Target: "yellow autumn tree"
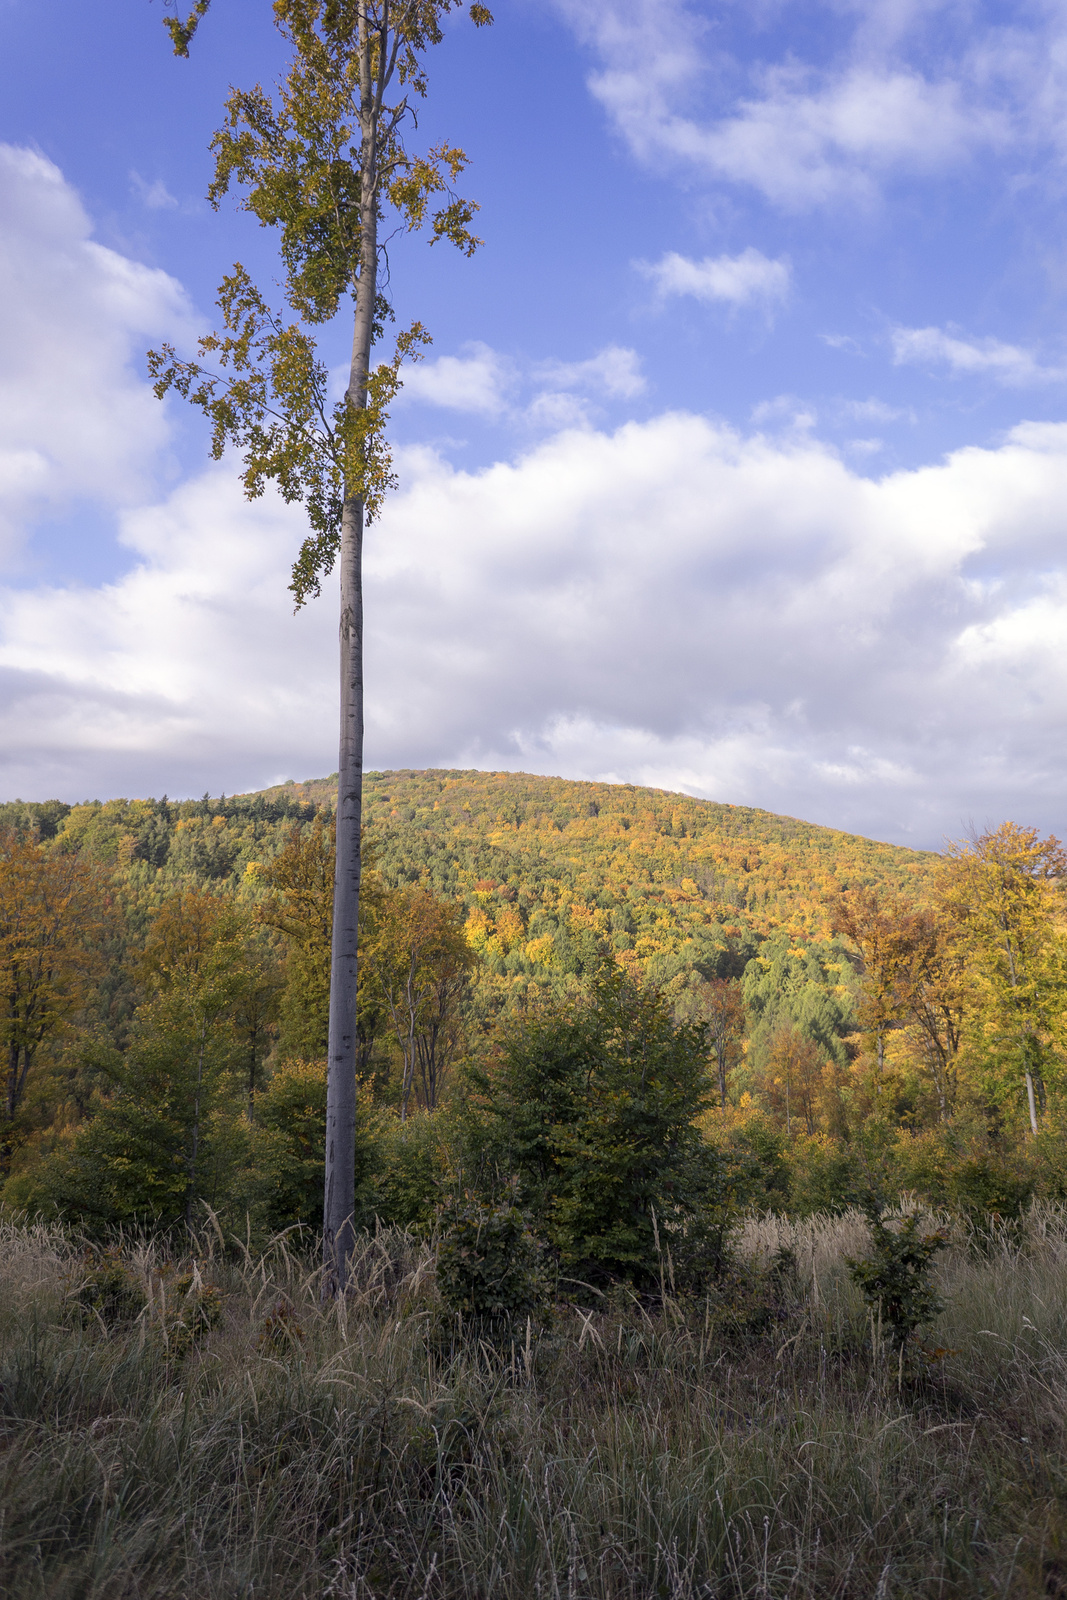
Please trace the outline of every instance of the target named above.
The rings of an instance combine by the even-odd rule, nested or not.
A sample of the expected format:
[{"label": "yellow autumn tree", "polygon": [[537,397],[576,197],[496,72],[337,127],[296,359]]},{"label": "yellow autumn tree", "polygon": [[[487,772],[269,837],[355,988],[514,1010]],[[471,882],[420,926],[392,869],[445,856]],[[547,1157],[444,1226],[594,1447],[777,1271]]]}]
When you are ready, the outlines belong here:
[{"label": "yellow autumn tree", "polygon": [[1031,1131],[1036,1134],[1045,1104],[1049,1070],[1061,1055],[1064,1044],[1064,1008],[1067,997],[1067,943],[1064,936],[1064,881],[1067,876],[1067,854],[1056,837],[1040,838],[1037,831],[1008,821],[975,837],[950,845],[939,885],[939,904],[955,924],[974,999],[973,1052],[986,1063],[990,1085],[996,1092],[1013,1094],[1013,1085],[1025,1090]]}]

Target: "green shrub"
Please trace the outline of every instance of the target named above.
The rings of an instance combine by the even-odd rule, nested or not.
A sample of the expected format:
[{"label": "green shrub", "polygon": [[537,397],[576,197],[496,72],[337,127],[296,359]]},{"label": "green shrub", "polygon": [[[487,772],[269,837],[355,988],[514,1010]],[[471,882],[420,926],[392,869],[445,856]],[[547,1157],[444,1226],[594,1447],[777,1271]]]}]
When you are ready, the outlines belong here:
[{"label": "green shrub", "polygon": [[788,1207],[791,1176],[786,1133],[761,1112],[729,1128],[719,1129],[711,1119],[705,1119],[705,1131],[715,1147],[723,1152],[732,1181],[732,1202],[739,1210],[782,1211]]},{"label": "green shrub", "polygon": [[895,1230],[882,1221],[881,1206],[869,1201],[866,1207],[872,1238],[872,1255],[864,1259],[846,1258],[850,1276],[860,1289],[869,1308],[879,1316],[882,1326],[888,1329],[894,1348],[901,1352],[919,1327],[932,1321],[945,1307],[930,1280],[933,1257],[949,1243],[945,1230],[937,1230],[919,1235],[920,1217],[914,1213],[902,1220]]},{"label": "green shrub", "polygon": [[[324,1185],[326,1100],[326,1060],[283,1059],[276,1065],[264,1089],[255,1097],[255,1122],[250,1139],[251,1166],[245,1174],[235,1210],[242,1230],[245,1208],[270,1233],[298,1224],[316,1231],[321,1229]],[[385,1132],[389,1120],[361,1095],[358,1104],[355,1158],[356,1221],[373,1219],[378,1174],[384,1158]]]},{"label": "green shrub", "polygon": [[222,1295],[217,1287],[205,1282],[196,1266],[177,1277],[172,1285],[162,1284],[160,1313],[155,1327],[171,1360],[181,1360],[218,1326],[222,1318]]},{"label": "green shrub", "polygon": [[952,1209],[974,1226],[986,1224],[991,1218],[1016,1221],[1034,1197],[1040,1177],[1038,1161],[1029,1150],[1006,1150],[983,1125],[961,1121],[959,1125],[898,1137],[890,1168],[897,1187],[916,1194],[932,1206]]},{"label": "green shrub", "polygon": [[97,1321],[109,1330],[126,1326],[136,1321],[147,1305],[147,1298],[140,1279],[123,1260],[116,1248],[91,1255],[89,1268],[75,1299],[84,1325]]},{"label": "green shrub", "polygon": [[806,1216],[818,1213],[840,1213],[861,1204],[870,1184],[861,1152],[850,1146],[823,1136],[798,1138],[790,1152],[789,1212],[793,1215]]},{"label": "green shrub", "polygon": [[521,1211],[515,1204],[491,1204],[466,1195],[442,1211],[436,1272],[438,1287],[447,1306],[486,1330],[505,1330],[527,1318],[541,1319],[547,1303],[548,1279],[542,1261],[542,1245],[531,1232]]},{"label": "green shrub", "polygon": [[417,1111],[402,1122],[394,1114],[386,1114],[381,1125],[373,1198],[368,1204],[383,1225],[414,1229],[422,1234],[431,1231],[447,1184],[449,1165],[448,1143],[451,1130],[447,1110],[443,1108],[432,1112]]},{"label": "green shrub", "polygon": [[706,1039],[702,1025],[673,1022],[665,1002],[653,991],[636,989],[619,967],[604,967],[585,996],[561,1002],[524,1020],[505,1035],[499,1057],[485,1073],[471,1073],[471,1083],[490,1127],[489,1149],[499,1176],[516,1181],[518,1201],[557,1253],[563,1270],[573,1279],[591,1283],[623,1278],[642,1288],[653,1288],[661,1273],[654,1213],[661,1228],[677,1229],[718,1198],[714,1192],[720,1169],[693,1122],[709,1096]]}]

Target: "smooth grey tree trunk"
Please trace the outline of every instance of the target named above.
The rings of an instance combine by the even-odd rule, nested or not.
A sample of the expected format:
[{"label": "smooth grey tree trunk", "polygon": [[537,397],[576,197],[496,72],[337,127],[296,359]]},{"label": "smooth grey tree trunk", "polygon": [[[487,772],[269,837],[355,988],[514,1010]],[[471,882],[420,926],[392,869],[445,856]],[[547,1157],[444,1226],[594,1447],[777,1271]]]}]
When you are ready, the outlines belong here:
[{"label": "smooth grey tree trunk", "polygon": [[[340,554],[340,732],[329,1021],[323,1249],[324,1257],[324,1297],[344,1291],[354,1242],[357,1019],[364,711],[362,568],[364,505],[357,495],[349,495],[343,506]],[[361,113],[361,200],[360,255],[348,399],[354,407],[366,407],[376,292],[378,199],[377,144],[383,86],[374,80],[366,4],[359,6]],[[378,61],[385,61],[384,38]]]},{"label": "smooth grey tree trunk", "polygon": [[340,739],[329,1019],[324,1212],[324,1261],[328,1295],[343,1288],[353,1244],[355,1162],[358,939],[361,866],[360,838],[362,799],[363,718],[362,609],[361,565],[363,508],[357,500],[345,505],[340,566],[341,612],[339,635],[340,657]]}]

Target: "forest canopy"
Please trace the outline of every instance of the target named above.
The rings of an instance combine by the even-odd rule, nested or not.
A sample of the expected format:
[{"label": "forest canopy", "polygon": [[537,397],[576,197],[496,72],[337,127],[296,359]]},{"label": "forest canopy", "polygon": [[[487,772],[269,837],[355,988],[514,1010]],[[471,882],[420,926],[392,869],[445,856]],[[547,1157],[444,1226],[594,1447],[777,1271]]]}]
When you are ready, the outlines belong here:
[{"label": "forest canopy", "polygon": [[[534,1034],[583,1036],[606,982],[624,982],[619,1015],[643,1015],[641,995],[655,997],[666,1060],[698,1047],[701,1079],[691,1090],[685,1120],[730,1168],[735,1201],[796,1209],[848,1204],[865,1192],[907,1187],[941,1203],[1010,1209],[1038,1190],[1058,1192],[1064,1019],[1063,851],[1014,823],[933,856],[757,811],[649,789],[506,774],[407,771],[368,774],[358,1051],[357,1205],[360,1217],[427,1227],[458,1187],[520,1182],[485,1120],[503,1062],[522,1058]],[[171,1227],[212,1208],[235,1226],[319,1225],[333,863],[332,781],[325,778],[235,797],[0,806],[4,958],[23,986],[4,1023],[8,1065],[2,1153],[5,1204],[56,1211],[101,1229],[132,1220]],[[63,937],[33,931],[21,906],[48,885],[78,897]],[[50,976],[26,1007],[26,937]],[[17,1017],[40,1016],[31,1039]]]}]

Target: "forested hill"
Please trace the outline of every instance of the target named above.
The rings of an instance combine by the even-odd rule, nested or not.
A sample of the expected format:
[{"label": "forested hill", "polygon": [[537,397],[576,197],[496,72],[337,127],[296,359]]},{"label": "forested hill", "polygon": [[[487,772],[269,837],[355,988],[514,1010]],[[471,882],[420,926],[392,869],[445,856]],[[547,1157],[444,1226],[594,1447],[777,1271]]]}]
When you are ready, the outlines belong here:
[{"label": "forested hill", "polygon": [[[890,883],[919,898],[936,857],[751,808],[721,804],[656,789],[500,772],[409,770],[366,774],[365,821],[381,872],[391,882],[423,880],[440,896],[461,896],[474,911],[485,954],[500,959],[551,934],[558,954],[579,929],[595,930],[646,963],[685,944],[753,944],[769,936],[822,940],[829,936],[828,903],[837,891],[858,884]],[[302,801],[319,807],[332,805],[335,779],[264,790],[261,802]]]},{"label": "forested hill", "polygon": [[[364,818],[376,865],[390,885],[423,881],[437,896],[465,901],[469,936],[483,958],[483,969],[519,998],[529,982],[582,971],[592,951],[606,943],[657,983],[696,967],[739,973],[765,940],[783,949],[829,939],[829,903],[837,891],[858,884],[889,883],[920,900],[935,857],[765,812],[632,785],[580,782],[516,773],[434,770],[367,774]],[[281,785],[258,793],[194,801],[116,800],[69,807],[59,802],[0,805],[0,826],[35,827],[49,850],[77,849],[118,872],[135,926],[174,889],[195,882],[257,896],[257,868],[279,851],[295,826],[306,826],[334,806],[335,778]]]}]

